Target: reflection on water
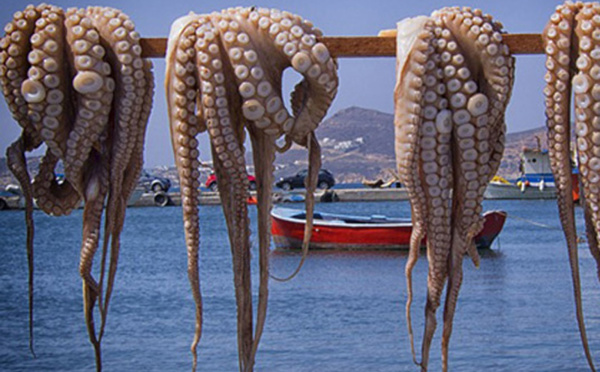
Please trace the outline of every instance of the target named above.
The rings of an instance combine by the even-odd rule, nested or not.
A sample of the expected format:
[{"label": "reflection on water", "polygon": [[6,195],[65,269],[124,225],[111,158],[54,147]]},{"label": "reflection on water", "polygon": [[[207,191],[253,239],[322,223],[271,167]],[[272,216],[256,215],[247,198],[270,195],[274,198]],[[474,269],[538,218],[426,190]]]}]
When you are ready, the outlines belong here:
[{"label": "reflection on water", "polygon": [[[573,300],[566,250],[554,201],[486,201],[486,209],[505,209],[510,216],[493,250],[481,250],[482,261],[479,270],[466,260],[464,284],[460,296],[450,353],[452,371],[587,371],[573,314]],[[297,278],[287,283],[270,282],[269,314],[257,361],[258,371],[418,371],[412,363],[404,318],[406,252],[337,252],[312,252]],[[193,332],[194,310],[186,272],[186,257],[180,208],[140,208],[127,210],[120,265],[103,346],[105,370],[188,371],[191,363],[189,348]],[[93,353],[84,328],[78,271],[81,212],[63,218],[52,218],[36,212],[36,360],[30,357],[27,346],[27,282],[23,212],[0,212],[0,369],[11,371],[25,370],[78,371],[94,369]],[[201,276],[205,310],[204,333],[200,347],[199,371],[232,371],[237,369],[235,305],[230,251],[220,206],[201,207]],[[592,351],[600,361],[600,307],[595,265],[584,243],[580,248],[584,304]],[[410,210],[407,202],[383,203],[329,203],[316,206],[322,212],[408,216]],[[426,290],[427,260],[422,254],[414,270],[413,325],[420,343]],[[272,252],[271,269],[275,276],[289,276],[300,260],[299,252]],[[434,340],[431,358],[431,370],[440,370],[439,331]],[[253,268],[257,268],[257,234],[253,233]],[[537,222],[551,228],[531,225],[510,215]],[[253,284],[257,293],[257,271],[253,272]],[[255,220],[255,208],[250,215]]]}]

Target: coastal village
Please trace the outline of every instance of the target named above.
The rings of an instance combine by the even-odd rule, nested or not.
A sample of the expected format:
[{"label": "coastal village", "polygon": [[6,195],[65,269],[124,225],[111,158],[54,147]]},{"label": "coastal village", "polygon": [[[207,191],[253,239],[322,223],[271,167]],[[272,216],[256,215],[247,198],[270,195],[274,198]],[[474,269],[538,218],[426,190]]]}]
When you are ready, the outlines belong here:
[{"label": "coastal village", "polygon": [[[337,184],[360,184],[366,181],[377,180],[389,181],[395,172],[396,166],[393,137],[394,133],[393,114],[357,107],[349,107],[334,114],[322,123],[316,132],[322,148],[323,168],[328,169],[334,176]],[[498,175],[508,180],[513,180],[520,176],[519,165],[522,148],[536,148],[547,149],[547,136],[545,127],[541,127],[521,132],[507,133],[506,146]],[[290,176],[307,167],[307,154],[305,149],[295,146],[285,153],[277,156],[275,167],[274,179]],[[149,174],[170,179],[172,187],[178,188],[179,180],[174,164],[165,165],[145,169]],[[18,184],[6,165],[5,158],[0,158],[0,189],[5,189],[7,185]],[[40,157],[28,157],[28,164],[31,175],[36,173]],[[201,185],[205,183],[212,170],[209,162],[201,168]],[[250,174],[253,170],[252,156],[249,149],[246,158]]]}]

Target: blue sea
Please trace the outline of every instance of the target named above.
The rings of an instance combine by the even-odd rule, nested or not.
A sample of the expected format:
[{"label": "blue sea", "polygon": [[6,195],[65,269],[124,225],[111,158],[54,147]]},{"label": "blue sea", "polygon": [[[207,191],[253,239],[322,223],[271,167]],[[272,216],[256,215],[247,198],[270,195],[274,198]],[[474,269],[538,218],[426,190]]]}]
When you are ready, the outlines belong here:
[{"label": "blue sea", "polygon": [[[588,371],[580,343],[574,313],[571,278],[555,200],[545,201],[487,201],[484,209],[503,209],[509,213],[505,228],[489,252],[484,252],[479,270],[467,261],[450,348],[450,370],[460,371]],[[256,371],[418,371],[411,358],[404,313],[406,293],[404,252],[311,253],[300,274],[289,283],[271,282],[267,324],[257,356]],[[194,327],[194,308],[187,278],[181,207],[127,209],[118,274],[103,345],[104,371],[190,371],[191,365],[190,345]],[[33,359],[28,348],[27,266],[25,248],[25,227],[23,211],[0,211],[0,371],[95,371],[94,357],[84,324],[78,263],[81,235],[81,211],[57,219],[35,211],[35,346],[38,358]],[[204,331],[199,350],[199,371],[237,371],[235,306],[230,253],[224,219],[220,206],[200,207],[202,226],[201,249],[201,275],[205,314]],[[600,364],[600,290],[594,262],[584,243],[579,246],[585,314],[592,352]],[[408,216],[409,202],[319,203],[316,210],[327,212]],[[413,306],[414,328],[420,345],[426,289],[427,262],[422,255],[414,271],[416,297]],[[272,252],[271,261],[272,273],[282,277],[292,272],[301,257],[298,253]],[[430,371],[440,371],[440,326],[431,348]],[[255,295],[257,291],[257,248],[253,246]],[[579,230],[583,233],[581,213],[578,209]],[[256,220],[256,207],[251,207],[252,220]]]}]

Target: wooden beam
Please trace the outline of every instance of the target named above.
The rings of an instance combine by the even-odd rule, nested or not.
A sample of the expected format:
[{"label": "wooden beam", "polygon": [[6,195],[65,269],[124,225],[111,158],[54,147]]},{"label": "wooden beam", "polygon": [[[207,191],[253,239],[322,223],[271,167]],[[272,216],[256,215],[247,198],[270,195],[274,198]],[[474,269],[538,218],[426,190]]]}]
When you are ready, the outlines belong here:
[{"label": "wooden beam", "polygon": [[[326,44],[332,55],[343,58],[350,57],[391,57],[395,56],[396,50],[395,36],[361,36],[357,37],[337,36],[329,36],[327,37],[321,37],[319,40]],[[504,39],[513,54],[543,54],[543,49],[542,40],[540,34],[504,34]],[[150,58],[164,58],[166,49],[167,42],[167,38],[142,38],[141,43],[143,51],[142,56]]]}]

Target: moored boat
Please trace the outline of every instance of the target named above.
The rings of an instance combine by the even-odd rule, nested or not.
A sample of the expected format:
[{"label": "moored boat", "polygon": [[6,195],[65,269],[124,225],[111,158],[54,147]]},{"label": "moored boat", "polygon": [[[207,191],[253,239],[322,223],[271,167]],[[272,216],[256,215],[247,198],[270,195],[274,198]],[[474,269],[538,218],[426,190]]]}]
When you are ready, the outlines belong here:
[{"label": "moored boat", "polygon": [[[381,215],[365,216],[352,216],[315,212],[313,230],[309,248],[325,250],[404,250],[408,249],[412,227],[411,219],[393,218]],[[277,207],[271,212],[272,222],[271,230],[276,249],[301,249],[306,219],[305,212],[301,210]],[[483,230],[476,236],[475,242],[479,249],[489,248],[502,229],[507,215],[505,211],[489,211],[484,214],[485,221]]]},{"label": "moored boat", "polygon": [[499,181],[491,181],[488,185],[484,193],[484,198],[487,199],[556,199],[556,190],[554,186],[540,188],[538,187],[532,186],[526,182],[519,184],[506,183]]},{"label": "moored boat", "polygon": [[[513,184],[500,177],[495,177],[488,185],[484,194],[484,199],[555,199],[557,196],[554,178],[551,169],[548,151],[539,149],[530,149],[524,148],[520,156],[521,158],[520,163],[521,175]],[[578,179],[578,175],[576,172],[572,174],[573,190],[573,197],[576,202],[579,198]]]}]

